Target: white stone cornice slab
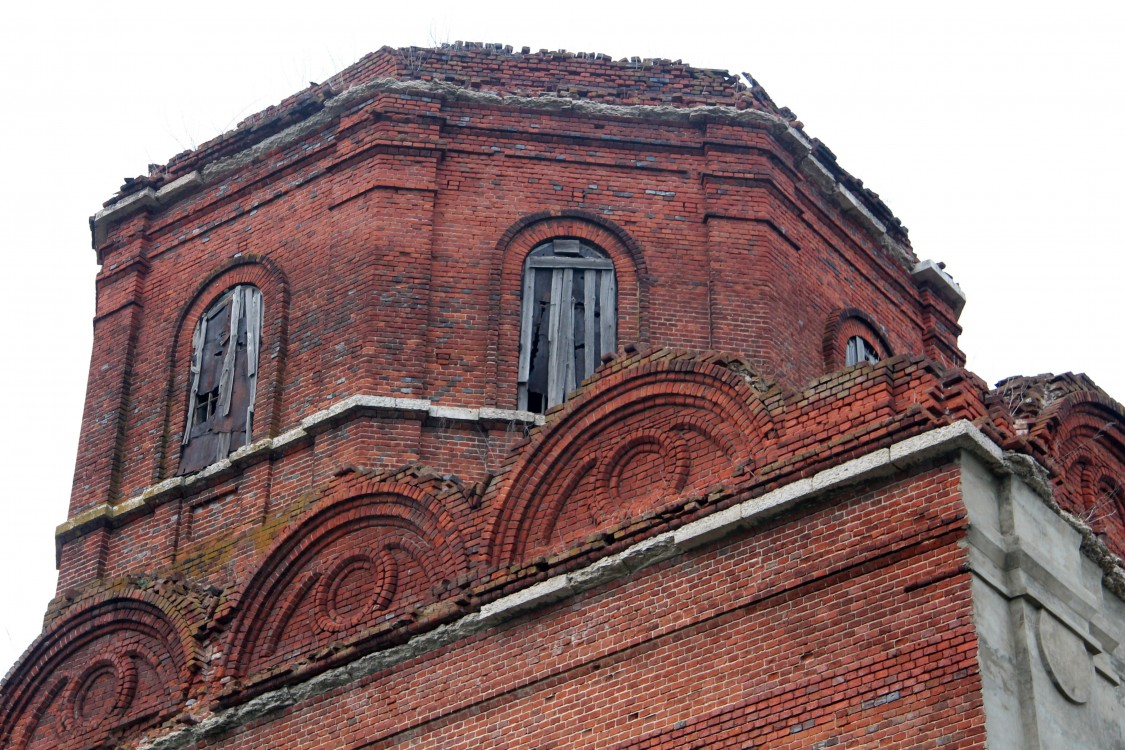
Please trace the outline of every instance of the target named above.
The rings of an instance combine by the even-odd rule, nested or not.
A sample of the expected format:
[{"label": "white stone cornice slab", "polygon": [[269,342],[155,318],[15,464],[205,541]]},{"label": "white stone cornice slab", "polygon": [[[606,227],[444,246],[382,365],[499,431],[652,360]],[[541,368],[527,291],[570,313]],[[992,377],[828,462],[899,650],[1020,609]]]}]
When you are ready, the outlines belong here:
[{"label": "white stone cornice slab", "polygon": [[948,303],[953,310],[955,319],[959,317],[966,303],[966,296],[960,287],[938,262],[931,260],[923,260],[916,265],[912,273],[917,284],[929,284],[937,291],[938,295]]},{"label": "white stone cornice slab", "polygon": [[356,394],[302,419],[299,425],[273,438],[260,439],[231,453],[227,458],[218,461],[191,475],[170,478],[145,488],[129,499],[116,503],[104,503],[83,511],[56,527],[56,546],[102,525],[119,524],[172,498],[187,493],[201,491],[239,471],[272,455],[283,454],[299,447],[316,435],[327,431],[340,424],[364,416],[396,417],[405,415],[420,419],[450,422],[476,423],[493,425],[507,423],[527,428],[545,423],[543,415],[525,411],[488,408],[469,408],[433,404],[430,400]]}]

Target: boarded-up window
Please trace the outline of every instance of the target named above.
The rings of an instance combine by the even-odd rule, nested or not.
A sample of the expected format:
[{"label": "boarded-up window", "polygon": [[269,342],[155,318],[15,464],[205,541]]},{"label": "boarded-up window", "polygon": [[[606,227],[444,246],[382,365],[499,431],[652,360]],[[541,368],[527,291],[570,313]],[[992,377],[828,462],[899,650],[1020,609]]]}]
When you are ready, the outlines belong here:
[{"label": "boarded-up window", "polygon": [[519,408],[539,413],[563,401],[566,394],[592,373],[600,361],[602,353],[616,350],[616,282],[613,263],[601,250],[573,239],[557,239],[539,246],[530,253],[524,265],[519,373]]},{"label": "boarded-up window", "polygon": [[853,336],[847,341],[846,350],[846,366],[853,366],[862,363],[876,364],[879,360],[879,355],[875,347],[864,338],[860,336]]},{"label": "boarded-up window", "polygon": [[184,474],[195,472],[223,458],[251,441],[262,315],[262,296],[258,288],[241,284],[226,292],[203,314],[194,331],[189,394],[179,473]]}]

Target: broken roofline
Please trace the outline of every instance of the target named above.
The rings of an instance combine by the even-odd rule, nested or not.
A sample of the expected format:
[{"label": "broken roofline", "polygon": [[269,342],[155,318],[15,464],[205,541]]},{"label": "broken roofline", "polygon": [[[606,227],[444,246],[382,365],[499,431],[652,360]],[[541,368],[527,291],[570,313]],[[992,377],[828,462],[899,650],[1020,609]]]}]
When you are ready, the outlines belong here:
[{"label": "broken roofline", "polygon": [[[150,165],[150,175],[127,179],[118,197],[148,186],[155,189],[199,167],[197,161],[211,162],[217,155],[230,155],[232,144],[240,150],[307,116],[318,104],[349,90],[383,77],[398,80],[439,80],[451,81],[459,73],[469,81],[454,87],[530,97],[559,94],[549,79],[519,82],[512,79],[495,87],[468,73],[502,75],[493,58],[506,57],[516,61],[506,74],[518,74],[522,62],[524,75],[534,70],[535,63],[556,74],[564,61],[580,61],[584,67],[594,67],[604,83],[613,75],[625,74],[643,84],[670,84],[675,77],[679,83],[703,81],[710,85],[706,99],[728,99],[727,103],[740,109],[750,105],[795,121],[795,116],[786,108],[778,109],[762,88],[747,75],[751,88],[726,70],[691,67],[678,60],[627,58],[615,62],[605,54],[543,50],[532,54],[527,47],[514,54],[510,45],[458,42],[431,48],[417,47],[393,48],[385,45],[320,83],[310,83],[309,87],[244,118],[236,127],[195,148],[176,155],[165,166]],[[589,76],[579,80],[567,80],[567,88],[582,97],[598,88],[596,77]],[[603,90],[604,103],[633,104],[623,92],[616,97]],[[680,90],[662,85],[659,90],[667,92],[659,100],[670,105]],[[442,59],[438,65],[433,65],[432,53],[439,53]],[[245,140],[241,146],[227,142]]]},{"label": "broken roofline", "polygon": [[[749,86],[727,71],[693,67],[674,60],[633,58],[614,61],[602,53],[530,52],[527,47],[515,54],[510,46],[459,42],[437,48],[380,48],[328,79],[244,119],[236,128],[173,158],[164,167],[150,166],[150,175],[126,180],[120,191],[90,220],[95,249],[104,239],[108,224],[144,209],[162,207],[202,186],[193,182],[192,175],[211,176],[212,168],[267,143],[274,148],[308,133],[311,120],[316,128],[330,126],[330,118],[321,117],[326,112],[338,115],[364,95],[382,90],[394,93],[426,94],[452,100],[568,112],[595,117],[692,121],[763,122],[770,125],[786,148],[794,152],[807,175],[845,211],[853,214],[875,239],[911,266],[918,260],[911,251],[905,228],[878,196],[837,164],[835,155],[823,143],[802,133],[803,126],[787,107],[778,108],[755,79],[744,73]],[[436,68],[463,73],[452,61],[502,56],[549,65],[572,59],[604,71],[606,75],[643,70],[650,84],[654,67],[685,80],[701,79],[715,86],[709,98],[727,98],[728,104],[647,104],[613,103],[558,95],[547,80],[537,96],[515,95],[416,78],[421,68],[411,71],[410,60],[437,51],[444,57]],[[587,79],[573,89],[592,86]],[[412,90],[387,84],[415,85]],[[382,76],[377,69],[380,64],[387,69]],[[743,117],[756,112],[761,118]],[[290,137],[274,140],[287,133]]]}]

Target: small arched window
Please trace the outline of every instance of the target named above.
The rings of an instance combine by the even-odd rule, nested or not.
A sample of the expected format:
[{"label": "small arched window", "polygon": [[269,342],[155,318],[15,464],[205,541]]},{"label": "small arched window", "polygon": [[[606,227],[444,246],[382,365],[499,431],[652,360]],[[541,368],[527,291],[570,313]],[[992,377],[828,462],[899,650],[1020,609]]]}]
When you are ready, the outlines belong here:
[{"label": "small arched window", "polygon": [[525,261],[523,272],[522,310],[518,379],[518,404],[520,409],[541,413],[564,400],[566,394],[592,373],[600,361],[602,354],[616,350],[616,279],[612,261],[602,250],[575,239],[556,239],[535,247]]},{"label": "small arched window", "polygon": [[232,288],[219,297],[202,315],[194,330],[189,391],[179,470],[179,474],[194,473],[223,458],[251,441],[263,309],[261,292],[255,286],[244,284]]},{"label": "small arched window", "polygon": [[849,338],[846,345],[846,350],[845,365],[849,367],[862,363],[875,364],[879,361],[879,355],[877,350],[868,340],[861,336],[856,335]]}]

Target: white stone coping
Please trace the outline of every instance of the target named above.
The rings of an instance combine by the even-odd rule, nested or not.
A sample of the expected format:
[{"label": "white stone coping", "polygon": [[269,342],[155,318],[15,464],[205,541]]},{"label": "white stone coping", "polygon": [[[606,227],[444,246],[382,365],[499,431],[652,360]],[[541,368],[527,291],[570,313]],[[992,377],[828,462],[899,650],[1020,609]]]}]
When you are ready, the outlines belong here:
[{"label": "white stone coping", "polygon": [[959,317],[966,303],[966,296],[960,287],[944,269],[942,265],[930,259],[918,263],[913,270],[912,275],[917,283],[929,283],[937,290],[938,294],[950,304],[953,309],[955,318]]},{"label": "white stone coping", "polygon": [[146,188],[138,192],[131,194],[96,212],[90,221],[92,232],[93,245],[96,249],[105,240],[109,226],[146,209],[169,205],[203,186],[203,180],[199,171],[193,171],[156,190]]},{"label": "white stone coping", "polygon": [[930,431],[825,470],[670,531],[639,542],[619,552],[597,560],[580,569],[556,575],[483,605],[479,611],[410,638],[406,643],[363,656],[343,666],[329,669],[297,684],[277,688],[235,706],[198,718],[200,722],[140,746],[146,750],[180,750],[209,737],[244,725],[285,708],[349,684],[512,619],[520,615],[631,574],[746,528],[790,507],[844,486],[885,476],[931,458],[965,449],[993,468],[1004,467],[1004,451],[969,422],[964,420]]},{"label": "white stone coping", "polygon": [[103,503],[73,516],[56,528],[56,544],[83,534],[103,523],[121,522],[160,504],[178,493],[186,494],[201,491],[226,478],[233,472],[272,455],[300,445],[312,436],[326,431],[336,424],[369,414],[383,414],[408,413],[421,419],[442,422],[491,423],[510,423],[529,427],[544,424],[545,416],[533,412],[482,407],[458,407],[436,404],[424,399],[388,397],[357,394],[346,398],[301,420],[298,426],[272,438],[264,438],[236,450],[227,457],[191,475],[173,477],[147,487],[129,499],[118,503]]}]

